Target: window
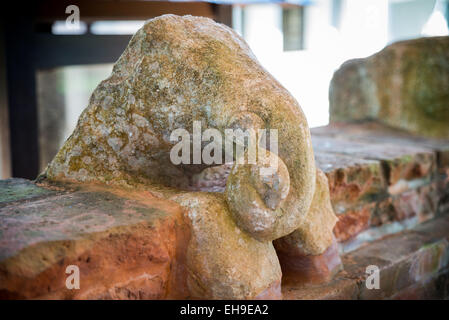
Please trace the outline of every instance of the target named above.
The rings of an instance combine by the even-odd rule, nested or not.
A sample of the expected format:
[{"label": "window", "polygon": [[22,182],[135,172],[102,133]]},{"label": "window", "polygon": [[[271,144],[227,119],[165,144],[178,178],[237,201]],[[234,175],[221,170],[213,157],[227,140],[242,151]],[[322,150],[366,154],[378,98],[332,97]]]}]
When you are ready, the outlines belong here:
[{"label": "window", "polygon": [[51,69],[39,70],[36,75],[37,85],[38,124],[39,140],[39,169],[42,173],[46,166],[53,158],[74,129],[81,113],[88,105],[90,96],[98,84],[103,80],[109,76],[112,70],[112,64],[101,64],[97,65],[84,65],[60,67]]},{"label": "window", "polygon": [[299,6],[293,6],[289,7],[283,8],[282,13],[283,44],[283,50],[287,51],[304,50],[304,12],[303,7]]}]

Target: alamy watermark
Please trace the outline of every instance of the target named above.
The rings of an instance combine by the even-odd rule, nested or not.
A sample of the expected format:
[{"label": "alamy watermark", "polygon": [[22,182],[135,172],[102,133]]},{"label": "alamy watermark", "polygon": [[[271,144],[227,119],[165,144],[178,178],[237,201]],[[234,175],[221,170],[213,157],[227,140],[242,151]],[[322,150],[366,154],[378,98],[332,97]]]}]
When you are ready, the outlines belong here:
[{"label": "alamy watermark", "polygon": [[[177,142],[172,148],[170,152],[170,159],[173,164],[177,165],[184,164],[195,164],[218,165],[235,161],[238,164],[260,164],[261,175],[269,175],[278,169],[278,129],[249,129],[245,130],[239,129],[224,129],[224,139],[220,130],[213,128],[207,128],[203,133],[200,121],[193,121],[193,134],[191,135],[187,130],[182,128],[176,129],[170,134],[170,142]],[[277,156],[269,156],[268,151]]]},{"label": "alamy watermark", "polygon": [[74,265],[68,265],[66,268],[65,273],[69,275],[66,279],[66,280],[65,284],[67,289],[71,290],[76,289],[80,289],[80,271],[78,266]]},{"label": "alamy watermark", "polygon": [[80,29],[80,10],[78,6],[76,5],[69,5],[68,7],[67,5],[65,12],[66,14],[70,14],[66,19],[66,28],[70,30],[76,30]]},{"label": "alamy watermark", "polygon": [[367,289],[380,289],[380,271],[378,266],[374,265],[370,265],[366,267],[366,272],[368,276],[365,282],[365,285]]}]

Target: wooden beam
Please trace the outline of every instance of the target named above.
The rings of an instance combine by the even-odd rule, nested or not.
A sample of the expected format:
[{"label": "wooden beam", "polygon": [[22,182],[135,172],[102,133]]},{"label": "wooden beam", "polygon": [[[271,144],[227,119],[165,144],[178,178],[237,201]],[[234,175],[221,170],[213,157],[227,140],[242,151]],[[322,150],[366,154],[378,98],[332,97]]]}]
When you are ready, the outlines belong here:
[{"label": "wooden beam", "polygon": [[165,14],[188,15],[203,16],[211,18],[215,18],[211,3],[204,2],[180,2],[158,1],[134,1],[88,0],[45,0],[40,2],[37,8],[37,22],[52,22],[56,20],[64,20],[69,16],[65,12],[66,7],[73,4],[78,6],[80,10],[80,20],[90,22],[100,20],[146,20],[150,18]]},{"label": "wooden beam", "polygon": [[111,63],[116,62],[123,52],[132,36],[130,35],[94,35],[90,34],[80,35],[62,35],[40,34],[35,35],[37,45],[35,49],[35,65],[36,69],[40,69],[51,68],[70,65],[77,65]]}]

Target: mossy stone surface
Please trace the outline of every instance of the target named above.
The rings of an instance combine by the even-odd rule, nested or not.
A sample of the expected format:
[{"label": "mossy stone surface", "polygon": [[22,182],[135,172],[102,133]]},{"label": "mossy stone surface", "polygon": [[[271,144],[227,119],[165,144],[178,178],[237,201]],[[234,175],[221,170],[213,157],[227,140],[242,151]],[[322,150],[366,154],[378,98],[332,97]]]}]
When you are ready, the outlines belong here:
[{"label": "mossy stone surface", "polygon": [[11,202],[33,199],[54,194],[56,194],[56,192],[52,190],[40,187],[28,180],[15,178],[16,179],[10,179],[0,180],[0,207],[4,206]]}]

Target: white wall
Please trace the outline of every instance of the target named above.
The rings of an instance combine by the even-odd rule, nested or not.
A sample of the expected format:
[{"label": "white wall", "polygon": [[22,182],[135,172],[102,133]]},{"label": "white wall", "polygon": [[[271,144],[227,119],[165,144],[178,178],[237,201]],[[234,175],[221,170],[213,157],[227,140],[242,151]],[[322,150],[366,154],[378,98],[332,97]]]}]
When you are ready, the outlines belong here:
[{"label": "white wall", "polygon": [[389,5],[390,12],[389,19],[389,42],[414,38],[420,35],[425,24],[428,20],[433,10],[435,4],[435,0],[421,0],[399,1],[391,1]]},{"label": "white wall", "polygon": [[[433,9],[435,0],[341,0],[341,19],[338,29],[332,25],[333,6],[334,0],[314,0],[312,5],[305,7],[305,50],[283,52],[282,19],[282,8],[275,4],[249,5],[237,10],[234,16],[234,24],[244,37],[264,67],[271,73],[288,89],[301,105],[311,127],[326,125],[328,121],[328,91],[329,83],[334,71],[345,61],[349,59],[364,57],[374,54],[390,42],[408,38],[414,38],[422,36],[423,25],[428,21]],[[437,0],[441,2],[449,0]]]}]

